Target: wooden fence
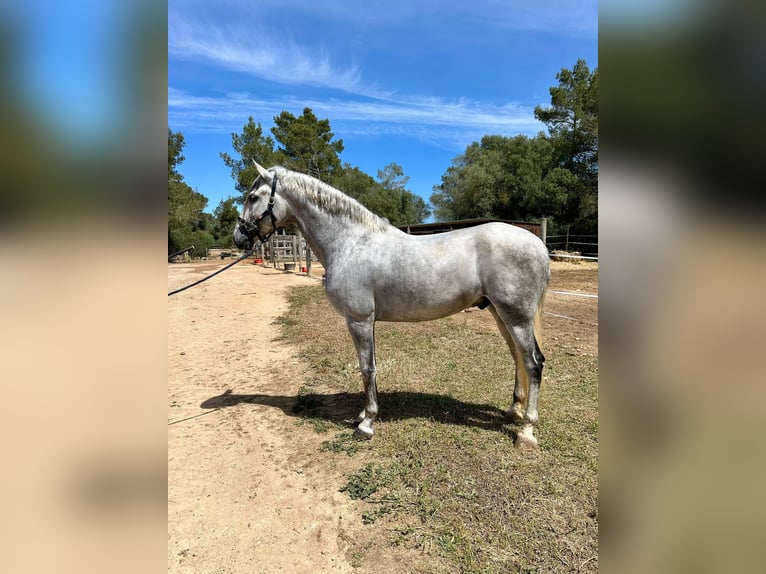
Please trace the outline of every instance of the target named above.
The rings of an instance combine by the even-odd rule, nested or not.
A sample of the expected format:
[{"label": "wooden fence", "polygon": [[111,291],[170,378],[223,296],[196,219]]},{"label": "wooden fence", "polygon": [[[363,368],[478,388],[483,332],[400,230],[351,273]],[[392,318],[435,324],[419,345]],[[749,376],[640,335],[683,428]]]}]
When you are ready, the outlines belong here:
[{"label": "wooden fence", "polygon": [[310,276],[312,263],[316,258],[307,245],[299,231],[296,235],[283,233],[273,235],[267,242],[256,250],[256,257],[263,259],[265,263],[287,271],[291,270],[300,271],[305,267]]}]

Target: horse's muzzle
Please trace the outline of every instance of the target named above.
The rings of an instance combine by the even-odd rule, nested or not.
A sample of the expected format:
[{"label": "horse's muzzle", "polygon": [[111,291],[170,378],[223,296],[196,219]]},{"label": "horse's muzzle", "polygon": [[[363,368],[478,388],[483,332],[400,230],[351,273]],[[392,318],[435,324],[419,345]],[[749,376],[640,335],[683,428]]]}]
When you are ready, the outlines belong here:
[{"label": "horse's muzzle", "polygon": [[240,231],[239,227],[237,227],[234,232],[233,237],[234,242],[239,249],[249,250],[251,247],[252,240],[245,234]]}]

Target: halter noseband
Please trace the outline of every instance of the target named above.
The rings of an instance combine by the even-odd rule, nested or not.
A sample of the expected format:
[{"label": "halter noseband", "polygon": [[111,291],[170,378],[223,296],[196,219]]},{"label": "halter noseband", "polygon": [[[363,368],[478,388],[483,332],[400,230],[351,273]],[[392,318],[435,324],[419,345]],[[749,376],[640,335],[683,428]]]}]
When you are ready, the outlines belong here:
[{"label": "halter noseband", "polygon": [[[240,231],[246,235],[252,245],[254,237],[257,237],[261,244],[265,243],[269,238],[277,229],[276,218],[273,212],[273,208],[275,203],[275,196],[277,180],[275,173],[272,182],[271,191],[267,208],[252,222],[246,220],[238,216],[238,223],[240,227]],[[258,225],[266,216],[270,217],[272,228],[264,237],[260,232]]]}]

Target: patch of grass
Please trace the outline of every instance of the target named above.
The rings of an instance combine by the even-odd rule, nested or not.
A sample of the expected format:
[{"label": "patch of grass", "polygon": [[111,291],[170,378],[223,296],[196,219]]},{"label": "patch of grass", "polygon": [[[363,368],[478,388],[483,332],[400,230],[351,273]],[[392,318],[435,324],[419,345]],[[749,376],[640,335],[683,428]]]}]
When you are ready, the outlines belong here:
[{"label": "patch of grass", "polygon": [[322,452],[346,453],[350,458],[362,449],[362,442],[354,436],[353,430],[336,434],[334,438],[323,442],[320,448]]},{"label": "patch of grass", "polygon": [[379,490],[382,483],[382,474],[380,468],[373,463],[368,463],[366,466],[350,476],[346,485],[341,488],[341,492],[347,492],[350,498],[355,499],[366,499]]},{"label": "patch of grass", "polygon": [[394,498],[385,497],[378,501],[380,503],[378,507],[372,510],[364,511],[361,516],[364,524],[374,524],[379,519],[388,515],[391,515],[402,509],[402,505]]},{"label": "patch of grass", "polygon": [[311,301],[316,299],[317,286],[307,285],[304,286],[298,286],[291,288],[288,294],[288,302],[291,308],[297,309],[304,306]]},{"label": "patch of grass", "polygon": [[[540,423],[536,433],[542,447],[536,451],[519,451],[512,447],[514,428],[503,416],[513,398],[513,363],[490,315],[475,313],[466,320],[451,318],[425,323],[379,323],[375,330],[380,413],[374,440],[363,443],[365,465],[350,476],[343,490],[366,506],[361,519],[369,526],[370,540],[355,542],[350,551],[361,557],[377,544],[413,549],[413,570],[492,574],[573,571],[596,572],[598,548],[598,357],[570,355],[562,349],[543,345],[547,360],[540,402]],[[322,420],[341,429],[362,407],[361,383],[355,353],[343,319],[328,305],[321,286],[295,288],[290,295],[290,320],[280,324],[286,337],[298,343],[301,357],[309,363],[311,378],[300,392],[296,413],[308,421]],[[354,455],[357,451],[350,430],[322,443],[322,451]]]},{"label": "patch of grass", "polygon": [[294,326],[298,324],[297,320],[287,315],[280,315],[274,319],[271,324],[274,325],[281,326],[290,327]]},{"label": "patch of grass", "polygon": [[306,420],[313,428],[316,433],[321,434],[325,434],[329,432],[338,428],[339,426],[325,419],[317,418],[310,418]]}]

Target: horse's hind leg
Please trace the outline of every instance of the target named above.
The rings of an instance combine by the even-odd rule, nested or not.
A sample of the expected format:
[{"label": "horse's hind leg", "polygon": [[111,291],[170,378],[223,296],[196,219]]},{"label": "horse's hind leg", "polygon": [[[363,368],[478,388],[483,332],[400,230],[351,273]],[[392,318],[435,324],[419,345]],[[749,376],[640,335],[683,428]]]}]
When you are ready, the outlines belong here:
[{"label": "horse's hind leg", "polygon": [[[538,401],[543,369],[545,358],[540,350],[535,337],[534,328],[534,320],[518,321],[513,321],[514,315],[506,309],[493,307],[492,310],[501,332],[508,343],[516,364],[516,382],[514,392],[514,402],[511,408],[511,414],[516,421],[524,424],[522,431],[517,437],[517,443],[534,446],[537,442],[532,433],[532,428],[538,421]],[[523,409],[526,397],[526,411]]]},{"label": "horse's hind leg", "polygon": [[526,408],[527,396],[527,390],[520,376],[520,360],[517,354],[516,346],[510,333],[504,322],[499,316],[494,306],[490,306],[489,309],[495,319],[500,332],[507,344],[511,353],[515,367],[515,379],[513,399],[513,403],[508,413],[514,423],[521,423],[524,418]]},{"label": "horse's hind leg", "polygon": [[363,321],[354,321],[347,318],[347,325],[356,349],[365,391],[365,406],[357,419],[359,423],[355,431],[366,438],[371,438],[373,434],[372,424],[378,413],[374,340],[374,319],[370,318]]}]

